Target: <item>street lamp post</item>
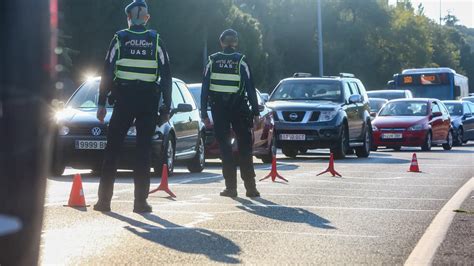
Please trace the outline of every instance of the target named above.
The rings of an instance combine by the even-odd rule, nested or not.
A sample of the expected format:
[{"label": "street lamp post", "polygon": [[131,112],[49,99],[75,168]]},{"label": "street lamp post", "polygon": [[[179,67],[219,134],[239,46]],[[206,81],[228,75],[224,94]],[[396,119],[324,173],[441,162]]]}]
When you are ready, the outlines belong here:
[{"label": "street lamp post", "polygon": [[321,0],[318,0],[317,3],[317,7],[318,27],[318,38],[319,46],[318,44],[319,52],[319,74],[321,77],[324,75],[323,60],[323,40],[322,27],[321,8]]}]

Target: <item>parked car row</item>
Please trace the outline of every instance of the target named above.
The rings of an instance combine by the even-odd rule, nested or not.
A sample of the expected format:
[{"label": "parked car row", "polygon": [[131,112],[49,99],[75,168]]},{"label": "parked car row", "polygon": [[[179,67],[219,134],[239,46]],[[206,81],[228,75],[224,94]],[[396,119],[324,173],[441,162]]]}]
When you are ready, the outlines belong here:
[{"label": "parked car row", "polygon": [[[265,163],[271,163],[274,149],[279,147],[287,157],[294,158],[310,149],[329,148],[336,159],[341,159],[354,152],[359,157],[369,157],[370,152],[382,147],[398,150],[403,146],[421,147],[425,151],[430,150],[433,145],[442,145],[445,150],[450,150],[453,145],[460,145],[474,139],[474,103],[467,101],[444,101],[414,98],[409,90],[367,91],[361,81],[351,74],[342,73],[338,76],[316,77],[303,73],[297,73],[292,77],[281,80],[270,96],[256,91],[261,118],[253,128],[254,155]],[[163,164],[167,163],[170,176],[176,164],[185,164],[190,172],[201,172],[204,168],[206,159],[220,158],[220,149],[213,132],[212,115],[209,108],[200,106],[201,84],[186,84],[181,80],[173,78],[171,121],[164,123],[158,120],[152,142],[152,167],[156,173],[161,173]],[[93,78],[83,83],[70,98],[63,108],[56,115],[57,128],[52,171],[53,175],[62,175],[66,166],[91,169],[99,172],[106,143],[107,126],[113,111],[113,106],[105,106],[109,109],[104,125],[98,122],[96,116],[100,78]],[[136,132],[134,125],[130,125],[120,157],[119,168],[132,168],[134,156],[129,156],[135,152]],[[208,108],[211,124],[207,128],[200,118],[200,108]],[[238,155],[238,149],[234,139],[233,152]]]},{"label": "parked car row", "polygon": [[[57,130],[52,170],[53,175],[62,175],[66,166],[71,166],[79,169],[84,168],[100,171],[104,151],[106,144],[107,127],[113,111],[112,106],[105,106],[108,110],[104,125],[100,123],[96,117],[100,78],[95,78],[87,81],[79,87],[66,104],[64,109],[58,112],[56,116]],[[152,144],[152,166],[156,173],[161,173],[163,164],[167,163],[169,174],[173,173],[175,162],[185,163],[190,172],[201,172],[204,168],[205,163],[204,148],[205,127],[200,118],[198,109],[193,98],[184,82],[178,79],[173,79],[172,107],[170,121],[166,123],[157,122]],[[134,125],[130,125],[122,150],[119,164],[121,168],[132,168],[136,141],[136,130]]]},{"label": "parked car row", "polygon": [[[398,150],[403,146],[420,147],[424,150],[430,150],[433,145],[442,145],[445,150],[450,150],[453,145],[461,145],[470,140],[474,140],[474,103],[465,101],[464,97],[461,101],[441,101],[434,99],[430,99],[412,98],[411,94],[401,91],[397,91],[398,96],[391,100],[377,98],[387,96],[394,96],[391,89],[368,94],[378,97],[368,99],[375,108],[382,105],[375,115],[372,113],[374,118],[372,122],[374,134],[372,149],[374,151],[381,146]],[[382,100],[387,100],[382,104]]]}]

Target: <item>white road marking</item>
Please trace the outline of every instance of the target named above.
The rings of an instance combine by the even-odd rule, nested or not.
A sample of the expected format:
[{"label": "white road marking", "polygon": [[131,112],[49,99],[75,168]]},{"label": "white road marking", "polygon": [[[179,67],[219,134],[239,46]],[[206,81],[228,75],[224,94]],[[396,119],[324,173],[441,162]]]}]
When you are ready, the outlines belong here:
[{"label": "white road marking", "polygon": [[170,227],[166,227],[159,225],[144,225],[146,226],[134,227],[136,228],[140,228],[148,230],[204,230],[216,232],[222,232],[245,233],[258,233],[281,234],[297,235],[312,236],[334,237],[353,238],[378,238],[381,236],[371,235],[344,234],[327,234],[321,233],[301,232],[289,231],[267,230],[261,230],[247,229],[249,230],[241,229],[229,229],[207,228],[186,227],[182,226]]},{"label": "white road marking", "polygon": [[251,204],[217,203],[213,203],[191,202],[175,202],[167,204],[163,204],[152,202],[148,202],[157,207],[166,205],[169,206],[200,206],[198,205],[207,206],[224,206],[237,207],[248,208],[255,207],[278,208],[313,209],[322,209],[345,210],[350,210],[373,211],[389,211],[412,212],[433,212],[438,211],[433,209],[413,209],[391,208],[376,208],[354,207],[348,207],[326,206],[308,206],[288,205],[266,204]]},{"label": "white road marking", "polygon": [[434,257],[439,247],[443,242],[456,213],[453,211],[460,207],[464,201],[474,189],[474,177],[473,177],[461,187],[451,199],[450,199],[436,216],[423,235],[406,261],[404,265],[431,265]]},{"label": "white road marking", "polygon": [[338,178],[337,181],[333,180],[323,180],[319,179],[311,180],[303,180],[306,182],[327,183],[349,184],[362,185],[380,185],[384,186],[403,187],[449,187],[456,188],[459,186],[451,185],[438,185],[434,184],[420,185],[412,185],[406,184],[408,185],[396,184],[378,183],[362,182],[342,181],[345,179],[347,180],[351,178],[347,178],[343,177],[344,178]]},{"label": "white road marking", "polygon": [[21,221],[19,218],[12,216],[0,214],[0,236],[3,236],[18,232],[18,231],[22,229],[23,226]]},{"label": "white road marking", "polygon": [[360,199],[371,199],[392,200],[406,200],[427,201],[446,201],[447,199],[428,198],[424,198],[396,197],[376,197],[354,196],[349,196],[335,195],[313,194],[287,194],[265,193],[265,196],[284,196],[305,197],[320,197],[339,198]]}]

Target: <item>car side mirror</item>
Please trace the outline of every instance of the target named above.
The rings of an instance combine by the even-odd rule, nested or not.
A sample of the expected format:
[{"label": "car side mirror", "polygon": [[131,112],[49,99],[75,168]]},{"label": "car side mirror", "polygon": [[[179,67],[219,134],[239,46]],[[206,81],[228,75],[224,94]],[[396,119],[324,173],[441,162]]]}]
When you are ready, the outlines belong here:
[{"label": "car side mirror", "polygon": [[473,115],[470,113],[466,113],[465,115],[464,113],[463,119],[471,118]]},{"label": "car side mirror", "polygon": [[261,95],[260,95],[262,100],[264,103],[268,102],[269,98],[269,94],[267,93],[261,93]]},{"label": "car side mirror", "polygon": [[441,117],[442,116],[442,112],[435,112],[431,115],[434,117]]},{"label": "car side mirror", "polygon": [[349,98],[349,104],[351,104],[362,103],[363,101],[363,99],[361,95],[357,94],[353,95],[352,94]]},{"label": "car side mirror", "polygon": [[192,105],[191,104],[187,104],[181,103],[182,104],[178,104],[177,108],[176,108],[172,110],[170,115],[172,116],[173,115],[179,113],[191,112],[193,109]]},{"label": "car side mirror", "polygon": [[370,116],[375,118],[377,116],[377,112],[370,112]]}]

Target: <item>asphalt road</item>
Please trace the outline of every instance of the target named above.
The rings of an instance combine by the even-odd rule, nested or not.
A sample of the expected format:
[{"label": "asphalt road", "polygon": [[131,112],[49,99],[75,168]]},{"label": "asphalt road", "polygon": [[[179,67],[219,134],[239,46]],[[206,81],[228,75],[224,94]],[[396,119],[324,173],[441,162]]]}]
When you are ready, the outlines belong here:
[{"label": "asphalt road", "polygon": [[[328,163],[328,151],[315,151],[291,160],[279,155],[279,171],[290,183],[259,182],[258,187],[263,197],[253,200],[246,198],[243,184],[239,183],[239,198],[233,199],[217,196],[224,186],[218,161],[212,161],[202,174],[190,174],[183,168],[178,168],[177,173],[170,179],[171,189],[178,197],[172,200],[160,191],[148,198],[154,209],[153,214],[141,215],[132,213],[133,203],[133,182],[129,172],[121,172],[116,184],[111,213],[101,214],[89,208],[85,211],[64,207],[71,187],[72,176],[77,170],[68,169],[66,175],[49,179],[48,184],[41,252],[41,264],[209,264],[218,263],[277,264],[403,264],[437,213],[462,185],[474,175],[474,144],[456,148],[451,151],[444,151],[439,146],[430,152],[407,150],[396,152],[385,150],[373,153],[369,159],[358,159],[354,156],[336,163],[336,168],[344,177],[337,178],[326,175],[317,177],[318,172],[325,170]],[[98,178],[82,170],[86,202],[92,205],[97,199]],[[417,152],[422,173],[407,173],[413,151]],[[270,165],[256,163],[257,177],[264,177],[269,171]],[[152,187],[156,187],[161,180],[154,177]]]}]

